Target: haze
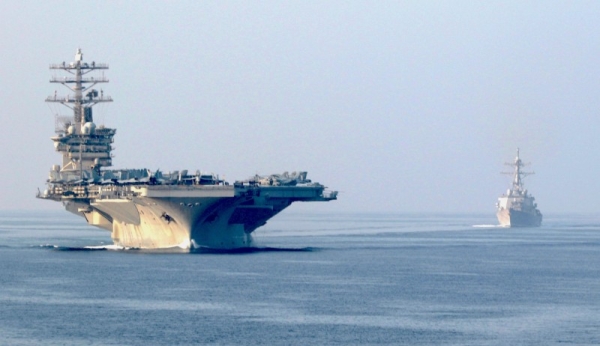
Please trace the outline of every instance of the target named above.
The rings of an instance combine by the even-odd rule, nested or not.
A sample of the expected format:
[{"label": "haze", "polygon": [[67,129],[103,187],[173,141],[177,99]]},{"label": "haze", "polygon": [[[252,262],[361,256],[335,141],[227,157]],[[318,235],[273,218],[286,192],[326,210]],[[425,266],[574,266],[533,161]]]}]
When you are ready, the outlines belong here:
[{"label": "haze", "polygon": [[99,86],[116,101],[95,107],[95,123],[116,128],[114,168],[184,169],[214,172],[232,182],[253,175],[305,170],[310,178],[340,192],[338,202],[295,204],[289,210],[335,212],[484,212],[494,216],[496,198],[509,187],[510,178],[499,174],[520,148],[522,157],[536,174],[524,180],[544,214],[560,212],[594,212],[598,211],[600,146],[598,137],[600,100],[600,2],[590,1],[429,1],[365,2],[311,1],[213,2],[97,1],[5,1],[0,4],[0,46],[2,50],[0,97],[2,124],[1,209],[41,210],[61,208],[60,204],[35,199],[37,188],[44,189],[50,166],[61,162],[49,138],[54,134],[54,113],[71,114],[68,109],[43,102],[52,93],[67,94],[61,85],[49,83],[49,63],[72,62],[77,48],[82,48],[85,60],[110,64],[109,83]]}]

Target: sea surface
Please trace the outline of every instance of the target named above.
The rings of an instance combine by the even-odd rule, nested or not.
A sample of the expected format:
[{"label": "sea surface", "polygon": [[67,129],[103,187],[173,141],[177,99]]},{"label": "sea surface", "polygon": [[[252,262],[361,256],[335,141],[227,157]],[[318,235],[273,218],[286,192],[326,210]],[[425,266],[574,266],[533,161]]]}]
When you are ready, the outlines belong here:
[{"label": "sea surface", "polygon": [[250,345],[350,345],[381,344],[418,345],[600,345],[600,215],[546,215],[542,228],[514,229],[496,227],[494,214],[370,214],[282,213],[255,233],[257,248],[251,251],[187,253],[117,249],[111,246],[109,232],[87,226],[84,220],[64,212],[0,212],[0,345],[189,345],[193,344]]}]

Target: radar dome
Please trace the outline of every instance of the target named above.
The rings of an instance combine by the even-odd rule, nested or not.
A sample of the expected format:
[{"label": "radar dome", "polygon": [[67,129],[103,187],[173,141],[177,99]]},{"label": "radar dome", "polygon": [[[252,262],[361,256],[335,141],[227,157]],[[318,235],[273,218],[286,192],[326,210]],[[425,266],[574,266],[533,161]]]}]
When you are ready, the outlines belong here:
[{"label": "radar dome", "polygon": [[96,126],[95,124],[91,122],[88,122],[84,124],[82,128],[82,133],[87,135],[92,134],[95,132]]},{"label": "radar dome", "polygon": [[70,125],[67,129],[67,134],[71,135],[74,134],[75,130],[74,126],[72,125]]}]

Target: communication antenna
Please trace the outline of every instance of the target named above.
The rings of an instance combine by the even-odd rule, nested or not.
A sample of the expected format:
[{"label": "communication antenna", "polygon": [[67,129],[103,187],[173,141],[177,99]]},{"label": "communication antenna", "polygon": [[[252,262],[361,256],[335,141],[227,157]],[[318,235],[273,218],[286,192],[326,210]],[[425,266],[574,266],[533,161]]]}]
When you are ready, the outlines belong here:
[{"label": "communication antenna", "polygon": [[504,163],[508,166],[514,167],[514,172],[501,172],[501,174],[509,175],[513,175],[512,190],[517,191],[523,191],[523,178],[529,175],[535,174],[535,172],[525,172],[521,170],[524,167],[529,164],[524,164],[520,158],[520,151],[517,147],[517,154],[515,159],[513,163]]}]

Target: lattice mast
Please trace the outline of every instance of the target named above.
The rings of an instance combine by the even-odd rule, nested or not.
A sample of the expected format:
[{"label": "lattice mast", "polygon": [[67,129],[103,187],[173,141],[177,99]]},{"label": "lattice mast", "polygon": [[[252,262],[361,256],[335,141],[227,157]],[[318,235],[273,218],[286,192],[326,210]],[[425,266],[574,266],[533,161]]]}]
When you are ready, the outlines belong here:
[{"label": "lattice mast", "polygon": [[71,90],[74,93],[64,96],[58,96],[56,92],[45,101],[59,103],[73,110],[73,118],[62,124],[63,128],[56,136],[51,138],[55,143],[56,150],[63,154],[63,164],[59,171],[87,171],[112,165],[111,145],[116,130],[102,127],[97,128],[93,121],[92,107],[99,103],[112,102],[112,97],[104,95],[103,91],[99,92],[92,88],[99,83],[109,83],[103,74],[98,77],[85,77],[85,75],[96,70],[108,70],[108,64],[97,64],[93,62],[89,64],[83,61],[83,52],[78,48],[75,58],[75,62],[49,65],[51,70],[62,70],[72,75],[59,77],[55,76],[50,79],[50,83],[59,83]]},{"label": "lattice mast", "polygon": [[502,174],[513,175],[513,178],[511,190],[515,192],[524,192],[523,181],[523,177],[534,174],[536,173],[532,172],[525,172],[521,169],[526,166],[520,158],[519,153],[519,148],[517,148],[517,155],[513,163],[505,163],[505,165],[514,167],[514,172],[502,172]]}]

